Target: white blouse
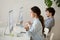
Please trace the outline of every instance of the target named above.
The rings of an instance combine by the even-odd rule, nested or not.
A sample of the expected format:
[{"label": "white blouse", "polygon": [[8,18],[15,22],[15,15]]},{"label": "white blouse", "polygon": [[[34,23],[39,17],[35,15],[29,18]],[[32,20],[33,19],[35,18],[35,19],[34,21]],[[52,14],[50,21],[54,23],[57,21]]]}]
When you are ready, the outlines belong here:
[{"label": "white blouse", "polygon": [[37,18],[36,17],[33,21],[33,23],[31,27],[28,32],[27,32],[30,37],[32,37],[32,40],[43,40],[42,30],[42,26],[40,20]]}]

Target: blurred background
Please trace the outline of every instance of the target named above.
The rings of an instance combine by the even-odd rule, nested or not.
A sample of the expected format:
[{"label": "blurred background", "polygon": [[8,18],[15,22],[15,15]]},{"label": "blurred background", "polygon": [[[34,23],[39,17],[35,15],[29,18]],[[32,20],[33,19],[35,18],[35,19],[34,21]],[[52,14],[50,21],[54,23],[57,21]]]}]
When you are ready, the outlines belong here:
[{"label": "blurred background", "polygon": [[[30,13],[30,8],[34,6],[38,6],[41,10],[41,12],[44,17],[44,19],[46,19],[45,10],[47,7],[44,2],[44,0],[0,0],[0,38],[1,38],[1,34],[2,36],[5,31],[6,27],[8,27],[9,19],[9,11],[12,10],[13,10],[13,18],[14,26],[17,22],[18,24],[18,18],[20,10],[22,10],[23,22],[25,23],[27,21],[31,20]],[[60,7],[57,7],[56,2],[55,4],[54,0],[52,0],[53,2],[52,7],[55,8],[56,12],[55,17],[55,25],[53,30],[54,34],[53,40],[60,40]],[[21,8],[23,9],[20,9]],[[1,40],[3,39],[0,39]]]}]

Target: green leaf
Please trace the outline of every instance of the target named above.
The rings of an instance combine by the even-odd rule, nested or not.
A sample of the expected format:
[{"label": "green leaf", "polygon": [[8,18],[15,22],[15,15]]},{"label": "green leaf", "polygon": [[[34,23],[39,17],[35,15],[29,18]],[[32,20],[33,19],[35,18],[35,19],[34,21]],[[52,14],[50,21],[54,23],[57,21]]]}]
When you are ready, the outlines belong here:
[{"label": "green leaf", "polygon": [[56,1],[56,4],[59,8],[60,6],[60,0],[54,0]]},{"label": "green leaf", "polygon": [[52,1],[50,0],[45,0],[45,5],[46,3],[47,7],[51,7],[52,5]]},{"label": "green leaf", "polygon": [[58,4],[58,7],[60,7],[60,4]]}]

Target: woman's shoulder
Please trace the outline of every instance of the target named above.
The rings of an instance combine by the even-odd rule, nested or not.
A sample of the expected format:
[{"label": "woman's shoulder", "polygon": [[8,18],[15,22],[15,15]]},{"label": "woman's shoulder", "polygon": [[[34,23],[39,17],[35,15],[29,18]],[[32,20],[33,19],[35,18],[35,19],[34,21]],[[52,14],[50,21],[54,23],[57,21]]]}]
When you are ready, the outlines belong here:
[{"label": "woman's shoulder", "polygon": [[39,19],[37,19],[33,22],[35,23],[38,24],[42,24],[41,23]]}]

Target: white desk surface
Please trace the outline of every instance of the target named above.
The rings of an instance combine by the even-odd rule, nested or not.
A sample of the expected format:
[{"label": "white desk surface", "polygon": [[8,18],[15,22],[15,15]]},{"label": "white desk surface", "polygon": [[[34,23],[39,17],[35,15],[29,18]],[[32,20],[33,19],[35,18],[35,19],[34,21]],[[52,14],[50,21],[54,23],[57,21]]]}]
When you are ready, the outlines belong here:
[{"label": "white desk surface", "polygon": [[[24,34],[24,35],[20,37],[12,36],[3,35],[3,34],[5,30],[6,29],[2,27],[1,29],[0,27],[0,31],[4,31],[2,32],[0,32],[0,40],[30,40],[30,36],[29,38],[28,36]],[[17,29],[18,29],[18,28],[17,27]],[[20,29],[21,29],[21,28],[20,27]],[[22,30],[23,30],[23,29],[22,28]],[[19,32],[19,31],[18,30],[18,32]]]}]

